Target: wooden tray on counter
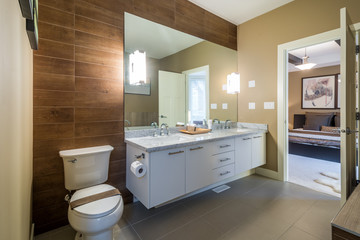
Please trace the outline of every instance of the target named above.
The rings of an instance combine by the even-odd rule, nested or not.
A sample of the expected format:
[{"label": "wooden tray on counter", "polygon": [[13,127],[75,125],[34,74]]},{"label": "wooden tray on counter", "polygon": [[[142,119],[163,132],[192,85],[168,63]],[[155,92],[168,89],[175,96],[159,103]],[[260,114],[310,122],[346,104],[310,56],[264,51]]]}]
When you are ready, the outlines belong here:
[{"label": "wooden tray on counter", "polygon": [[180,130],[179,131],[183,133],[194,135],[196,134],[200,134],[207,133],[211,131],[211,129],[197,128],[196,127],[196,131]]}]

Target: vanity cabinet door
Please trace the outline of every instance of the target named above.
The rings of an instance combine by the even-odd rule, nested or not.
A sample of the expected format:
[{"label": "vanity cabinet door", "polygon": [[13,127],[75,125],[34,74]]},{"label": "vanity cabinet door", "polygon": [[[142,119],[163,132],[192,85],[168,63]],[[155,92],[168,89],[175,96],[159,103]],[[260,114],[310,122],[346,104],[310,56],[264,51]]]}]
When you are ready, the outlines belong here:
[{"label": "vanity cabinet door", "polygon": [[211,184],[211,176],[210,176],[212,169],[211,161],[209,151],[210,149],[209,144],[203,144],[190,146],[186,148],[186,193],[191,192]]},{"label": "vanity cabinet door", "polygon": [[254,168],[265,164],[266,162],[266,142],[265,133],[261,133],[263,134],[259,134],[253,135],[252,140],[252,168]]},{"label": "vanity cabinet door", "polygon": [[150,197],[151,207],[156,206],[163,203],[185,194],[185,148],[181,148],[177,149],[173,149],[164,151],[155,152],[151,153],[150,166]]},{"label": "vanity cabinet door", "polygon": [[235,174],[238,174],[243,172],[252,168],[252,136],[246,136],[242,137],[239,137],[235,138]]}]

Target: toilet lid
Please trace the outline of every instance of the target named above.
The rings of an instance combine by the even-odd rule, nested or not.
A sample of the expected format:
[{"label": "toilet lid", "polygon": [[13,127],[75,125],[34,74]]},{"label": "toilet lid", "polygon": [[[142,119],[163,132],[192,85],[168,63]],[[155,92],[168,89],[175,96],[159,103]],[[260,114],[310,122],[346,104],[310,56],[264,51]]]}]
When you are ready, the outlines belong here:
[{"label": "toilet lid", "polygon": [[[94,217],[101,217],[110,213],[117,207],[121,199],[121,195],[114,196],[98,200],[79,206],[72,210],[84,215]],[[102,184],[94,186],[78,190],[72,195],[70,202],[86,197],[96,194],[104,192],[115,189],[114,187],[107,184]]]}]

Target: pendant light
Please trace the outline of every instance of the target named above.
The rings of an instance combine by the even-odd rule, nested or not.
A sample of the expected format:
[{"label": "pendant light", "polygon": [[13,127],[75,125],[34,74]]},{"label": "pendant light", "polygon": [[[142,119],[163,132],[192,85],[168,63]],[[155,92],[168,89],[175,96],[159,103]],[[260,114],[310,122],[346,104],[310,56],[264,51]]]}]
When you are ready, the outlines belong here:
[{"label": "pendant light", "polygon": [[295,65],[295,67],[301,70],[305,70],[313,68],[316,64],[314,63],[309,63],[308,60],[309,56],[306,55],[306,47],[305,50],[305,56],[301,59],[303,59],[302,62],[302,64],[300,65]]}]

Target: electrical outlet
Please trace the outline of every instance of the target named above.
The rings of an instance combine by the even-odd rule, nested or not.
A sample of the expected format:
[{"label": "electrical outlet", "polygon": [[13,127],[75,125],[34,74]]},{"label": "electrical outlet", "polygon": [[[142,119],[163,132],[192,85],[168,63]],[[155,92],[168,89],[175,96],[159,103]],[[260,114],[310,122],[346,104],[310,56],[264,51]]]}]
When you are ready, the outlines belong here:
[{"label": "electrical outlet", "polygon": [[274,102],[264,102],[264,109],[275,109],[275,107]]},{"label": "electrical outlet", "polygon": [[222,109],[228,109],[228,104],[227,103],[223,103],[222,105]]},{"label": "electrical outlet", "polygon": [[250,88],[256,87],[255,86],[255,80],[252,80],[248,82],[249,89]]},{"label": "electrical outlet", "polygon": [[225,91],[227,91],[227,84],[223,84],[222,86],[222,90]]},{"label": "electrical outlet", "polygon": [[218,104],[215,103],[211,104],[211,109],[217,109],[217,105]]},{"label": "electrical outlet", "polygon": [[249,109],[255,109],[255,103],[253,102],[249,102]]}]

